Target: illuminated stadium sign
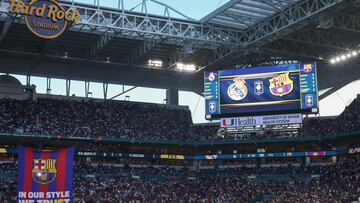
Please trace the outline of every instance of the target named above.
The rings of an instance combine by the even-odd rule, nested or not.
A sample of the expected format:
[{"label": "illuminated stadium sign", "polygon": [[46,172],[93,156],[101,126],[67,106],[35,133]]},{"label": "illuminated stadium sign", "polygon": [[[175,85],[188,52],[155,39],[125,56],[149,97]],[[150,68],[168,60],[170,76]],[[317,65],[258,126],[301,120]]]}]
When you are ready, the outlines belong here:
[{"label": "illuminated stadium sign", "polygon": [[213,71],[206,71],[204,74],[204,86],[206,110],[206,119],[223,118],[256,115],[266,115],[296,113],[318,113],[318,99],[316,63],[302,63],[298,64],[292,64],[273,66],[261,67],[257,67],[246,69],[237,69]]},{"label": "illuminated stadium sign", "polygon": [[57,37],[61,35],[66,29],[69,22],[74,22],[72,23],[78,24],[78,20],[79,14],[77,10],[73,10],[65,11],[63,7],[54,0],[32,0],[29,4],[25,4],[19,0],[10,0],[9,13],[15,13],[20,14],[24,16],[26,25],[31,32],[41,38],[48,39],[52,39]]},{"label": "illuminated stadium sign", "polygon": [[229,118],[221,118],[221,127],[243,127],[249,126],[270,125],[283,125],[294,124],[298,124],[302,123],[302,115],[300,114],[286,114],[282,115],[276,115],[256,116],[243,117]]}]

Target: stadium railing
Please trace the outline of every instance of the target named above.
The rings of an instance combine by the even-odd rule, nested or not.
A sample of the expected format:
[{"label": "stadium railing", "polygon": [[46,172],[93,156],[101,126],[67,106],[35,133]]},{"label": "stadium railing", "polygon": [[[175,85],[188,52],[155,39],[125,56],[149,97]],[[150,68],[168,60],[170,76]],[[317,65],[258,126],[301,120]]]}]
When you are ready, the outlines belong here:
[{"label": "stadium railing", "polygon": [[273,138],[269,137],[249,139],[240,140],[232,139],[217,140],[197,141],[190,141],[168,140],[155,140],[135,138],[125,138],[103,137],[95,137],[63,136],[58,136],[35,134],[27,134],[5,133],[0,133],[0,136],[15,137],[22,137],[56,139],[70,140],[87,141],[98,141],[116,143],[128,143],[145,144],[168,145],[186,145],[195,146],[218,145],[243,144],[252,143],[268,143],[289,142],[318,141],[328,140],[359,135],[360,131],[352,131],[354,132],[340,133],[324,136],[301,136],[293,138]]}]

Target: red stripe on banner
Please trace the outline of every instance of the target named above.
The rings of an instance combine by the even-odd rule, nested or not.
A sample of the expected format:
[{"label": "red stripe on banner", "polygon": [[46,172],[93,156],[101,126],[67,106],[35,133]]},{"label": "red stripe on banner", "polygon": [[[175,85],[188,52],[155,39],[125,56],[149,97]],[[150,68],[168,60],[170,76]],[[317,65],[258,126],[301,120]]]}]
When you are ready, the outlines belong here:
[{"label": "red stripe on banner", "polygon": [[26,147],[25,150],[24,168],[24,172],[23,170],[24,176],[24,184],[23,189],[24,187],[24,192],[29,193],[27,192],[31,192],[32,184],[32,178],[33,160],[33,150],[30,148]]},{"label": "red stripe on banner", "polygon": [[[46,197],[46,192],[48,192],[48,184],[42,185],[41,183],[39,186],[39,192],[40,192],[44,193],[44,197]],[[45,160],[49,158],[50,158],[50,152],[48,151],[42,151],[41,154],[41,159]],[[47,199],[45,198],[40,198],[43,199]],[[45,161],[45,165],[47,164]]]},{"label": "red stripe on banner", "polygon": [[65,191],[66,170],[66,161],[67,153],[66,149],[61,149],[58,151],[57,164],[57,170],[56,187],[56,191]]}]

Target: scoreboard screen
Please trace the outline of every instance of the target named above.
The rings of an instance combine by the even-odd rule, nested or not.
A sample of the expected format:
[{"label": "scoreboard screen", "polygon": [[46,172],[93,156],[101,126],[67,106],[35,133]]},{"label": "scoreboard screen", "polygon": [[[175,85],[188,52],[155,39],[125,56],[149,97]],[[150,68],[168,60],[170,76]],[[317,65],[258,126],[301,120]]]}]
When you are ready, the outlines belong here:
[{"label": "scoreboard screen", "polygon": [[206,119],[210,119],[233,117],[255,115],[266,115],[284,113],[318,113],[318,97],[317,82],[316,63],[312,62],[310,63],[305,63],[271,66],[257,67],[245,69],[235,69],[212,71],[206,71],[204,74],[204,86],[206,113]]}]

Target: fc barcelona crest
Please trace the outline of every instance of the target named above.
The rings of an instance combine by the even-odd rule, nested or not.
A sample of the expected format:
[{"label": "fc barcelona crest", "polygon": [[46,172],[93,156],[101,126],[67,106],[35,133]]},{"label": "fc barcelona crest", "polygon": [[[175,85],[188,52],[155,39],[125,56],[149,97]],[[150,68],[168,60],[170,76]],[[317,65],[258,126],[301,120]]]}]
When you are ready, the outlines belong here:
[{"label": "fc barcelona crest", "polygon": [[235,82],[229,86],[227,92],[228,95],[232,100],[239,101],[243,99],[247,96],[248,90],[245,84],[246,83],[245,80],[239,77],[236,77],[233,81]]},{"label": "fc barcelona crest", "polygon": [[294,81],[290,79],[289,74],[290,73],[286,73],[274,77],[269,80],[270,84],[269,88],[272,95],[277,96],[283,96],[288,94],[292,92],[294,86],[293,85]]},{"label": "fc barcelona crest", "polygon": [[304,64],[304,69],[303,67],[304,71],[304,72],[308,73],[312,71],[312,64]]},{"label": "fc barcelona crest", "polygon": [[56,159],[33,159],[33,163],[32,176],[33,179],[36,183],[44,185],[52,183],[56,178],[57,173],[56,164]]}]

